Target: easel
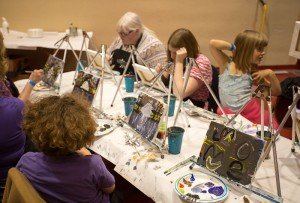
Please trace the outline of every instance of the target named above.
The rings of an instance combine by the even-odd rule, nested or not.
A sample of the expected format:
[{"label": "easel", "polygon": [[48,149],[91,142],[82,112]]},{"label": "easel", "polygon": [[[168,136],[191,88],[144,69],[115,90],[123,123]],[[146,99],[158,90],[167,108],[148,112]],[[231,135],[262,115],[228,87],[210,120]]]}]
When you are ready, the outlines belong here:
[{"label": "easel", "polygon": [[[297,119],[296,110],[295,106],[298,102],[300,98],[300,93],[299,95],[300,88],[296,86],[294,86],[293,89],[293,102],[290,108],[292,108],[292,112],[291,114],[293,123],[292,124],[292,142],[291,151],[294,152],[296,152],[295,151],[296,135],[298,139],[298,144],[300,141],[300,135],[299,128],[297,123]],[[286,122],[286,120],[283,121]],[[292,107],[293,104],[293,109]],[[294,103],[295,101],[295,104]]]},{"label": "easel", "polygon": [[[112,108],[114,103],[114,102],[116,98],[118,92],[120,92],[120,87],[123,81],[123,79],[129,67],[131,60],[133,64],[134,63],[135,63],[134,55],[135,55],[139,56],[143,64],[145,64],[146,68],[147,67],[149,66],[146,66],[145,62],[140,56],[135,47],[133,45],[129,47],[131,48],[130,55],[127,62],[123,72],[120,80],[116,91],[113,98],[111,105]],[[136,81],[139,82],[138,79],[137,71],[136,71],[134,67],[132,68],[134,68],[135,76]],[[153,73],[150,68],[149,69],[152,73],[153,75],[154,76],[155,76],[154,73]],[[122,99],[123,97],[121,93]]]},{"label": "easel", "polygon": [[[55,45],[56,46],[59,42],[59,44],[57,49],[53,55],[54,56],[56,56],[58,52],[60,49],[60,48],[65,41],[67,44],[64,51],[63,61],[65,62],[66,58],[67,50],[68,50],[68,46],[70,46],[71,50],[75,57],[77,61],[78,63],[79,61],[80,66],[83,67],[83,66],[80,61],[69,40],[70,36],[71,35],[67,34],[53,45]],[[65,68],[62,68],[60,75],[59,81],[59,85],[57,90],[57,94],[60,94],[60,86],[61,86],[63,70]],[[75,79],[76,71],[75,73],[74,77]],[[74,80],[73,81],[74,83]]]},{"label": "easel", "polygon": [[[80,52],[78,58],[72,47],[71,48],[79,66],[80,66],[80,70],[77,70],[77,68],[76,68],[73,80],[73,85],[75,81],[75,79],[79,71],[81,70],[85,70],[91,74],[92,74],[91,67],[96,58],[100,53],[101,51],[101,61],[102,65],[101,74],[100,76],[96,75],[94,76],[100,77],[100,84],[99,84],[97,88],[97,91],[95,95],[96,96],[99,90],[99,85],[100,85],[100,101],[99,108],[100,114],[98,115],[102,115],[103,111],[102,107],[103,89],[104,83],[104,72],[105,66],[107,66],[106,55],[106,47],[105,45],[101,45],[101,50],[98,50],[95,45],[93,41],[89,36],[86,31],[83,31],[83,41],[82,43]],[[92,61],[90,61],[90,59],[88,55],[87,56],[87,51],[88,45],[85,43],[87,42],[86,39],[88,39],[94,47],[97,50],[95,55],[92,59]],[[88,65],[87,67],[84,67],[80,60],[82,55],[83,48],[85,48]],[[117,83],[116,79],[113,72],[110,67],[107,67],[110,71],[110,75],[111,74],[113,78],[115,83]],[[70,44],[69,40],[68,39],[68,44]],[[94,104],[94,99],[93,102]]]},{"label": "easel", "polygon": [[[273,124],[272,120],[271,101],[271,92],[270,87],[268,87],[264,85],[260,85],[255,91],[255,92],[252,96],[258,97],[257,96],[257,94],[260,93],[261,107],[261,119],[262,123],[261,127],[261,138],[264,139],[264,104],[263,100],[264,96],[263,92],[268,88],[270,95],[266,98],[268,106],[270,123],[269,129],[271,129],[271,137],[273,149],[274,167],[275,167],[276,179],[277,193],[280,199],[282,197],[281,194],[280,182],[279,175],[277,157],[276,146],[275,141],[290,113],[294,108],[300,97],[298,93],[297,96],[283,120],[278,129],[275,135],[274,134]],[[227,125],[230,125],[235,118],[240,114],[249,103],[252,99],[250,100],[240,108],[238,112],[229,120],[221,106],[210,87],[201,73],[201,79],[202,79],[212,95],[218,106],[227,119]],[[261,161],[258,165],[258,167],[261,163],[266,157],[268,153],[263,153],[265,154],[261,157]],[[194,59],[190,59],[193,63],[193,65],[195,65],[199,68],[198,64],[196,63]],[[270,149],[271,145],[270,143],[265,150],[265,152],[268,152]],[[193,168],[195,164],[190,165],[190,169],[194,169]]]},{"label": "easel", "polygon": [[[261,139],[265,140],[264,139],[264,98],[266,99],[268,107],[269,115],[269,128],[271,135],[271,144],[266,147],[262,156],[257,166],[259,167],[265,159],[267,156],[271,146],[273,147],[273,157],[275,172],[277,191],[277,195],[282,198],[281,191],[279,173],[277,157],[276,145],[275,143],[276,139],[284,124],[284,123],[279,126],[275,136],[274,133],[271,104],[271,88],[268,86],[260,84],[257,88],[252,95],[252,98],[239,109],[232,118],[228,121],[226,125],[230,125],[233,120],[239,115],[252,100],[255,96],[256,97],[260,98],[261,106]],[[265,97],[264,93],[266,90],[269,91],[269,95]]]},{"label": "easel", "polygon": [[[183,97],[182,97],[184,92],[185,92],[189,77],[191,69],[194,66],[198,68],[199,70],[200,76],[203,81],[208,89],[210,93],[213,97],[218,106],[222,112],[223,116],[225,116],[226,120],[229,121],[229,119],[225,113],[221,105],[215,95],[210,86],[206,80],[203,76],[200,70],[200,68],[196,62],[194,58],[187,58],[187,64],[189,64],[187,70],[185,71],[184,80],[184,86],[183,91],[180,97],[180,103],[179,107],[180,107],[182,103]],[[179,110],[179,108],[178,107],[174,122],[174,126],[176,124],[178,116]],[[176,86],[176,83],[175,84]]]},{"label": "easel", "polygon": [[[155,74],[151,71],[154,76],[154,78],[153,78],[150,86],[146,92],[147,93],[152,90],[152,89],[154,86],[159,80],[165,71],[169,71],[170,69],[174,64],[173,62],[169,62],[158,74],[154,75]],[[166,90],[166,89],[164,85],[162,85],[164,88],[165,93],[167,94],[170,91]]]}]

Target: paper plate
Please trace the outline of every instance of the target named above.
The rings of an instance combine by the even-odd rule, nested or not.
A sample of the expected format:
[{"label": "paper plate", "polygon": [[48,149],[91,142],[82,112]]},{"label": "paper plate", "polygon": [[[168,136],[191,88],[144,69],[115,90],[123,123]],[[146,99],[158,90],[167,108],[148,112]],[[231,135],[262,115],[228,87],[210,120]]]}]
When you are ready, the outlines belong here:
[{"label": "paper plate", "polygon": [[175,190],[178,195],[183,199],[189,202],[205,203],[210,202],[220,202],[224,201],[227,197],[229,193],[228,187],[225,184],[222,180],[214,176],[203,173],[190,173],[186,175],[177,179],[175,183]]},{"label": "paper plate", "polygon": [[97,130],[95,134],[95,136],[102,136],[107,134],[113,131],[117,126],[112,120],[106,119],[98,119],[97,122],[98,125]]},{"label": "paper plate", "polygon": [[54,89],[43,82],[42,81],[38,83],[33,87],[34,92],[35,91],[50,91]]}]

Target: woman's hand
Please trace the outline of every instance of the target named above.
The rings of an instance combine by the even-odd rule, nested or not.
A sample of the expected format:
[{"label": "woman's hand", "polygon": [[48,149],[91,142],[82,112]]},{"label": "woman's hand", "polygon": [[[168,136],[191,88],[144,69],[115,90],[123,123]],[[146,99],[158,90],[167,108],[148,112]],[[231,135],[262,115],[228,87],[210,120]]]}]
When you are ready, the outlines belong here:
[{"label": "woman's hand", "polygon": [[176,64],[178,62],[183,63],[184,59],[187,57],[187,52],[186,48],[183,47],[181,48],[180,49],[176,51]]},{"label": "woman's hand", "polygon": [[44,71],[41,69],[35,69],[31,74],[29,77],[29,80],[33,80],[36,84],[37,83],[41,81],[44,75]]},{"label": "woman's hand", "polygon": [[161,64],[159,62],[155,67],[155,69],[157,73],[161,72],[162,68],[163,68]]}]

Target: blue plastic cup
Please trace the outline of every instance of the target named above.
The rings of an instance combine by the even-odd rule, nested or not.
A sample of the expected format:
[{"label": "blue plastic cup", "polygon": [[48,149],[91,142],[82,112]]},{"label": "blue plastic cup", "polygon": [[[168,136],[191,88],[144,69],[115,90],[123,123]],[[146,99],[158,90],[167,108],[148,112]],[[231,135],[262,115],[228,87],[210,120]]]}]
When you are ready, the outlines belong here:
[{"label": "blue plastic cup", "polygon": [[[170,97],[170,101],[168,113],[168,117],[170,117],[174,115],[175,105],[176,101],[176,97],[175,95],[171,95]],[[166,103],[167,105],[168,101],[168,95],[164,96],[163,97],[164,103]]]},{"label": "blue plastic cup", "polygon": [[125,115],[128,116],[131,112],[133,109],[133,107],[135,103],[137,100],[137,98],[133,97],[127,97],[123,98],[125,110]]},{"label": "blue plastic cup", "polygon": [[125,86],[126,92],[133,92],[134,90],[134,82],[135,78],[134,80],[134,75],[126,75],[124,76],[125,80]]},{"label": "blue plastic cup", "polygon": [[87,68],[87,61],[85,60],[80,60],[81,64],[81,66],[79,62],[77,62],[76,69],[76,71],[83,71],[86,66]]},{"label": "blue plastic cup", "polygon": [[167,129],[168,137],[168,143],[169,147],[168,150],[170,154],[179,154],[181,150],[183,135],[185,131],[184,129],[180,127],[172,126]]}]

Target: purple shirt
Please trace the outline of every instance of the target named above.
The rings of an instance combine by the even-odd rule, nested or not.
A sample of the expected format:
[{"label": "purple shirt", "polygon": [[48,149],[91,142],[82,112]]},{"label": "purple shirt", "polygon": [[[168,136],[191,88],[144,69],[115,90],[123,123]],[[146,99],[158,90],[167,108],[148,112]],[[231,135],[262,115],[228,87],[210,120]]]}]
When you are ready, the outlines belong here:
[{"label": "purple shirt", "polygon": [[105,202],[103,203],[109,202],[109,195],[103,192],[101,189],[111,187],[115,182],[113,175],[108,171],[100,156],[98,155],[82,156],[77,154],[73,154],[61,157],[54,157],[48,156],[42,153],[37,153],[29,152],[24,154],[16,166],[30,181],[34,187],[47,202]]},{"label": "purple shirt", "polygon": [[23,118],[22,113],[24,106],[24,102],[17,98],[13,97],[0,97],[0,156],[0,179],[6,179],[8,169],[16,165],[18,161],[24,152],[25,142],[26,138],[22,131],[21,127],[21,123]]}]

